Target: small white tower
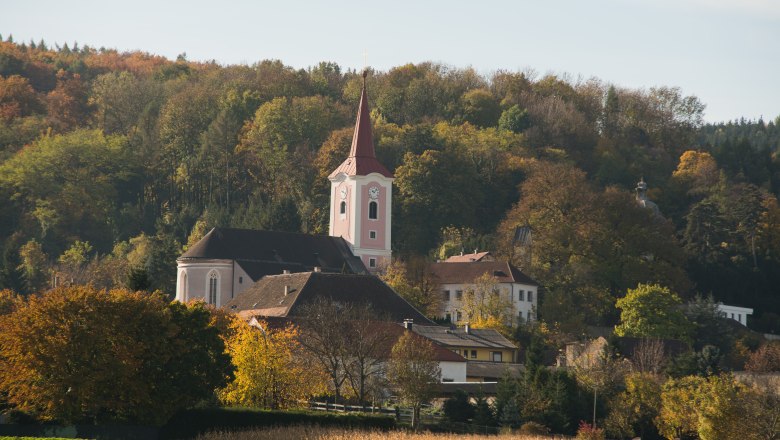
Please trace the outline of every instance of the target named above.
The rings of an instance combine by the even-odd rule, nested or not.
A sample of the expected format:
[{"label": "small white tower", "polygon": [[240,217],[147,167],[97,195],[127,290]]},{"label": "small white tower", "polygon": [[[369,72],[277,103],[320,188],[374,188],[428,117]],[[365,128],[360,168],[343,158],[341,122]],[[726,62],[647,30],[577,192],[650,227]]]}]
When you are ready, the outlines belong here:
[{"label": "small white tower", "polygon": [[342,237],[349,243],[354,254],[360,257],[367,268],[373,272],[391,262],[391,220],[393,175],[377,159],[375,154],[365,81],[367,72],[363,72],[363,85],[356,124],[349,157],[328,176],[331,183],[331,198],[329,235]]}]

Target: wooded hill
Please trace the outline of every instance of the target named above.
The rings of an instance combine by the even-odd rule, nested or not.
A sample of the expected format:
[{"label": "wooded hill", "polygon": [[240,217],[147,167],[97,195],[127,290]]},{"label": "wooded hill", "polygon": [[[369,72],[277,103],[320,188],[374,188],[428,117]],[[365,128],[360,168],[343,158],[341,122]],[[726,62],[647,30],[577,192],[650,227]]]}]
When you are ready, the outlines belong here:
[{"label": "wooded hill", "polygon": [[[780,332],[780,207],[776,198],[780,187],[780,120],[703,125],[704,104],[674,88],[629,89],[598,80],[500,70],[485,78],[471,69],[422,62],[370,73],[367,79],[378,158],[396,175],[393,242],[395,256],[439,258],[462,250],[489,249],[514,260],[545,286],[541,316],[571,325],[615,323],[615,300],[640,282],[658,282],[685,297],[712,293],[717,301],[756,308],[753,328]],[[222,226],[327,233],[329,173],[347,156],[362,77],[327,61],[299,71],[273,59],[246,66],[171,60],[140,52],[124,53],[74,44],[50,48],[43,42],[17,44],[8,36],[0,50],[0,287],[31,293],[51,284],[53,277],[68,281],[174,290],[176,256],[212,226]],[[633,189],[641,176],[649,183],[649,198],[658,204],[662,218],[636,206]],[[533,232],[533,252],[520,252],[511,244],[515,228],[528,225]]]}]

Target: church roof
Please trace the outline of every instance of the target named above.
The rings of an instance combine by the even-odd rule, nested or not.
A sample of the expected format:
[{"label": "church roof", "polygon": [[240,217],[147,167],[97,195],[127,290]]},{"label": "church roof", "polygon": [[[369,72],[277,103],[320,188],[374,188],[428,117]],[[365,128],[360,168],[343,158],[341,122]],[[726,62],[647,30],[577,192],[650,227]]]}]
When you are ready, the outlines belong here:
[{"label": "church roof", "polygon": [[377,159],[375,153],[365,80],[366,76],[366,72],[363,73],[363,84],[357,118],[350,152],[348,158],[328,176],[332,178],[341,173],[351,176],[359,175],[363,176],[373,173],[378,173],[389,178],[393,177],[392,173],[383,165]]},{"label": "church roof", "polygon": [[439,283],[454,284],[466,284],[473,283],[475,279],[487,273],[496,277],[499,283],[518,283],[538,286],[538,283],[509,263],[498,261],[479,261],[477,262],[446,262],[434,263],[429,266],[431,272],[437,278]]},{"label": "church roof", "polygon": [[266,276],[228,302],[224,307],[231,311],[245,315],[288,317],[300,316],[302,306],[312,302],[318,297],[331,299],[338,302],[363,304],[368,303],[378,314],[395,321],[412,319],[416,322],[431,323],[424,315],[413,307],[386,284],[375,276],[316,272],[298,273]]},{"label": "church roof", "polygon": [[327,272],[367,273],[367,271],[360,258],[353,255],[347,242],[341,237],[337,237],[275,231],[268,231],[225,228],[214,228],[180,257],[178,261],[193,261],[213,259],[235,260],[255,282],[266,275],[284,273],[282,271],[299,272],[312,271],[316,266]]}]

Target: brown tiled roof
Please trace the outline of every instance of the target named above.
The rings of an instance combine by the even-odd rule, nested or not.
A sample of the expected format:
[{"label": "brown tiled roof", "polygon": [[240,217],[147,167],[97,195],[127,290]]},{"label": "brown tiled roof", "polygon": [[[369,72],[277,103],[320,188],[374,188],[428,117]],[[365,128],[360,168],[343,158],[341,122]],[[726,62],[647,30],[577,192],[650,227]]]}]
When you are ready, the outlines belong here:
[{"label": "brown tiled roof", "polygon": [[492,348],[514,350],[518,349],[513,343],[494,329],[470,329],[468,334],[464,328],[453,328],[445,326],[440,326],[420,325],[414,324],[412,328],[413,331],[445,347]]},{"label": "brown tiled roof", "polygon": [[327,272],[368,273],[359,257],[355,257],[350,250],[349,245],[340,237],[325,236],[275,231],[268,231],[225,228],[214,228],[180,257],[178,261],[194,261],[208,259],[222,259],[235,260],[254,281],[271,274],[281,274],[285,270],[292,272],[312,271],[316,266]]},{"label": "brown tiled roof", "polygon": [[489,251],[477,253],[456,255],[451,256],[444,261],[448,263],[463,262],[477,262],[481,261],[487,257],[492,259],[492,256]]},{"label": "brown tiled roof", "polygon": [[433,263],[429,266],[430,270],[440,283],[464,284],[473,283],[475,279],[487,273],[496,277],[499,283],[520,283],[530,285],[538,286],[538,283],[507,262],[495,261],[485,261],[481,262],[447,262]]},{"label": "brown tiled roof", "polygon": [[407,302],[376,276],[315,272],[298,273],[266,276],[228,302],[224,307],[237,313],[266,316],[289,317],[300,316],[301,307],[319,297],[328,298],[338,302],[363,304],[368,303],[379,315],[395,321],[410,319],[423,323],[432,323],[426,317]]},{"label": "brown tiled roof", "polygon": [[389,178],[393,177],[392,173],[383,165],[377,160],[375,154],[368,101],[365,83],[365,72],[364,75],[364,82],[362,90],[357,118],[349,157],[335,170],[331,173],[329,177],[334,177],[340,173],[344,173],[349,176],[359,175],[363,176],[373,173],[378,173]]}]

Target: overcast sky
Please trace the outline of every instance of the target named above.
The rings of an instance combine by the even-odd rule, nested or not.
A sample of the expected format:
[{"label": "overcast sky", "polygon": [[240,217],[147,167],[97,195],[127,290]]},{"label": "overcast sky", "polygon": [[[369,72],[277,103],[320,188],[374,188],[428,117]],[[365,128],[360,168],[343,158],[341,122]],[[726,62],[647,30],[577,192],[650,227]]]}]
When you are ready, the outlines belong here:
[{"label": "overcast sky", "polygon": [[16,41],[45,40],[48,44],[69,42],[127,50],[140,50],[173,58],[184,52],[189,60],[215,60],[221,63],[250,63],[270,58],[298,68],[333,60],[345,68],[363,68],[365,51],[369,65],[382,71],[408,62],[435,61],[458,67],[471,66],[485,74],[501,69],[571,74],[574,79],[596,77],[619,86],[647,88],[662,85],[680,87],[684,93],[696,95],[706,104],[705,121],[716,122],[742,117],[772,119],[780,115],[780,0],[626,0],[404,1],[274,1],[128,0],[4,1],[0,15],[0,34],[5,38],[11,33]]}]

